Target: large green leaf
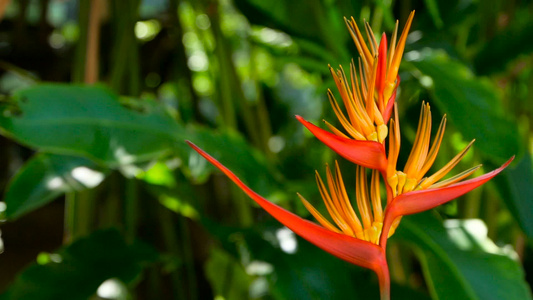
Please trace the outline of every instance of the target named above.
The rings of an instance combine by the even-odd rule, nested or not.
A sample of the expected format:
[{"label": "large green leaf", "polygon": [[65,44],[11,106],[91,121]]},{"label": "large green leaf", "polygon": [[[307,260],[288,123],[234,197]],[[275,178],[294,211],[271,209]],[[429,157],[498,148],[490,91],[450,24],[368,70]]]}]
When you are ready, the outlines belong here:
[{"label": "large green leaf", "polygon": [[474,64],[477,72],[481,74],[488,74],[505,70],[505,68],[509,62],[529,53],[533,52],[533,41],[531,38],[531,33],[533,30],[533,23],[529,13],[521,13],[522,17],[518,22],[512,18],[513,24],[498,34],[487,43],[484,43],[482,48],[474,60]]},{"label": "large green leaf", "polygon": [[128,245],[116,230],[96,231],[88,237],[78,240],[72,244],[63,248],[52,254],[41,254],[36,262],[21,272],[7,291],[0,296],[1,300],[15,299],[19,300],[50,299],[87,299],[96,292],[97,288],[106,280],[114,278],[127,284],[131,283],[140,275],[144,265],[157,260],[157,254],[154,249],[145,244],[138,242]]},{"label": "large green leaf", "polygon": [[[127,170],[129,165],[153,160],[164,154],[174,154],[186,162],[191,175],[198,180],[205,179],[214,170],[201,159],[184,143],[187,138],[215,156],[230,167],[255,189],[263,193],[276,191],[272,186],[276,182],[264,156],[249,146],[247,142],[238,133],[230,131],[216,131],[205,128],[191,126],[185,129],[167,112],[164,106],[150,101],[136,102],[130,99],[129,108],[120,104],[118,96],[101,87],[77,86],[50,84],[42,84],[15,93],[13,101],[3,103],[0,116],[0,126],[5,134],[26,145],[55,155],[38,155],[27,163],[11,183],[6,196],[8,218],[15,218],[45,204],[65,192],[84,188],[76,174],[90,169],[95,170],[96,164],[87,159],[93,160],[108,168]],[[89,159],[75,157],[70,155],[82,156]]]},{"label": "large green leaf", "polygon": [[512,254],[507,252],[493,244],[486,236],[486,228],[480,220],[465,222],[448,222],[447,229],[443,227],[440,221],[430,213],[422,213],[404,218],[395,236],[413,245],[420,257],[425,277],[433,297],[437,299],[508,299],[513,300],[532,299],[530,290],[524,278],[524,272],[519,263],[511,258]]},{"label": "large green leaf", "polygon": [[[225,252],[214,247],[210,252],[210,256],[205,265],[205,273],[215,293],[215,298],[222,297],[225,299],[255,299],[258,297],[250,297],[249,293],[249,289],[252,279],[245,271],[239,261]],[[224,277],[220,275],[224,273]]]},{"label": "large green leaf", "polygon": [[96,186],[103,180],[106,175],[107,171],[98,166],[93,162],[84,158],[69,156],[40,153],[31,158],[18,172],[14,178],[9,183],[4,199],[7,206],[5,214],[6,218],[13,219],[44,205],[66,192],[73,191],[78,191]]},{"label": "large green leaf", "polygon": [[[315,0],[309,1],[303,0],[275,2],[256,0],[238,0],[234,3],[253,24],[258,24],[282,30],[292,35],[315,39],[320,29],[320,25],[316,22],[309,22],[309,18],[315,19],[316,15],[314,9],[321,6],[320,2]],[[308,18],[295,17],[294,13]]]},{"label": "large green leaf", "polygon": [[147,101],[138,107],[138,111],[124,107],[119,101],[119,97],[102,87],[97,87],[51,84],[43,84],[16,92],[13,98],[14,102],[3,104],[0,116],[0,125],[6,134],[23,144],[46,151],[64,154],[81,155],[112,166],[130,164],[151,159],[169,151],[175,142],[186,138],[184,129],[166,112],[163,106]]},{"label": "large green leaf", "polygon": [[435,101],[441,111],[445,112],[449,119],[462,134],[466,140],[476,139],[475,146],[487,156],[495,159],[498,164],[506,160],[513,155],[519,155],[523,154],[521,139],[516,122],[506,113],[501,104],[497,90],[486,81],[475,77],[462,63],[450,59],[445,53],[430,50],[426,50],[416,55],[409,56],[418,58],[411,63],[422,73],[420,77],[421,83],[431,91],[432,95],[430,102]]},{"label": "large green leaf", "polygon": [[494,178],[494,182],[495,182],[501,195],[500,196],[515,219],[529,238],[533,238],[533,180],[533,166],[531,158],[529,155],[524,155],[522,159],[515,165],[510,166],[507,170],[500,175]]}]

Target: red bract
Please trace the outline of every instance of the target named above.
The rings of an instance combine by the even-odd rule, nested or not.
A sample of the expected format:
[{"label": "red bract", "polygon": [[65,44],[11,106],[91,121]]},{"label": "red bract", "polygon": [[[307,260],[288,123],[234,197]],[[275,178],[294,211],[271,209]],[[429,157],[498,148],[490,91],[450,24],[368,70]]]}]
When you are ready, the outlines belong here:
[{"label": "red bract", "polygon": [[314,223],[300,217],[263,198],[247,186],[232,172],[215,159],[192,143],[187,141],[190,146],[201,155],[220,170],[260,206],[275,218],[281,223],[306,240],[327,252],[350,263],[373,270],[378,276],[381,289],[382,299],[389,299],[390,289],[389,273],[384,250],[380,247],[372,243],[326,229]]},{"label": "red bract", "polygon": [[452,200],[465,194],[482,185],[494,177],[506,168],[512,161],[513,161],[514,156],[507,161],[507,162],[497,169],[478,177],[440,188],[417,190],[405,193],[398,196],[386,206],[382,236],[381,234],[380,247],[386,248],[386,237],[395,219],[402,216],[418,213],[429,210]]},{"label": "red bract", "polygon": [[303,117],[297,115],[296,118],[316,137],[322,142],[343,157],[356,164],[372,169],[376,169],[382,171],[386,170],[387,165],[387,161],[384,147],[381,143],[372,141],[363,141],[355,140],[338,136],[320,128],[302,118]]}]

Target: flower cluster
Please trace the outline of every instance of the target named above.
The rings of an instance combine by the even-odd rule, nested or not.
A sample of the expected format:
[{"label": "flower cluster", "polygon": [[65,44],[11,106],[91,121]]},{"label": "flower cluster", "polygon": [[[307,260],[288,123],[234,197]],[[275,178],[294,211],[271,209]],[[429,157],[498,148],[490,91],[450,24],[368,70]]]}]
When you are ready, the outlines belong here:
[{"label": "flower cluster", "polygon": [[[365,29],[368,39],[366,43],[354,19],[344,19],[360,55],[357,66],[352,59],[349,70],[349,80],[342,67],[335,71],[330,65],[330,70],[342,100],[344,111],[330,89],[327,94],[332,107],[344,132],[325,120],[329,132],[307,121],[300,116],[295,116],[315,137],[341,156],[357,165],[356,178],[356,209],[352,206],[337,161],[333,171],[326,164],[326,181],[316,172],[317,185],[332,221],[325,217],[302,196],[298,195],[304,205],[320,225],[301,218],[263,198],[249,188],[227,168],[201,149],[189,142],[190,146],[223,172],[264,209],[280,222],[305,239],[326,251],[346,261],[375,271],[379,279],[382,299],[390,299],[390,285],[389,272],[385,254],[387,241],[399,224],[402,216],[413,214],[428,210],[452,200],[482,185],[507,167],[513,158],[496,170],[470,180],[463,180],[481,167],[476,166],[447,179],[442,180],[463,158],[472,145],[473,141],[442,168],[431,175],[426,175],[435,161],[443,138],[446,125],[445,115],[431,144],[431,113],[429,104],[423,103],[414,143],[403,169],[397,166],[401,139],[396,97],[396,93],[400,82],[398,72],[408,34],[414,15],[414,10],[410,15],[400,37],[398,39],[398,21],[389,46],[384,33],[378,45],[369,24],[365,22]],[[383,183],[387,192],[385,210],[381,199],[380,188]]]}]

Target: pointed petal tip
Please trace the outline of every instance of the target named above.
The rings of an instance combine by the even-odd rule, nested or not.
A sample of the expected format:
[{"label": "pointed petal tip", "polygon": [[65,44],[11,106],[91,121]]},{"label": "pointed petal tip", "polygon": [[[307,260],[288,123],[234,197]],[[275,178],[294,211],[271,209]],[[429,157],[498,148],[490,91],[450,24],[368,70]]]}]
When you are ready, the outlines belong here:
[{"label": "pointed petal tip", "polygon": [[425,211],[431,209],[448,202],[465,194],[482,185],[497,175],[507,167],[514,159],[514,155],[511,158],[498,168],[480,176],[443,187],[437,188],[412,191],[396,197],[391,204],[389,208],[390,212],[393,216],[400,216],[413,214]]}]

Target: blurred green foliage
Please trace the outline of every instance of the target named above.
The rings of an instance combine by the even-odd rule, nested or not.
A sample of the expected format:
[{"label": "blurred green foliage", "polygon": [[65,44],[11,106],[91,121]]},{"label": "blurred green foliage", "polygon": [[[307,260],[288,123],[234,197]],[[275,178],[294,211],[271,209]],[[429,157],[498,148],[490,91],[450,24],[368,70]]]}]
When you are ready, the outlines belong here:
[{"label": "blurred green foliage", "polygon": [[[0,205],[0,299],[377,299],[378,281],[371,272],[343,262],[310,245],[276,223],[183,142],[189,139],[224,163],[258,193],[302,216],[309,216],[295,195],[297,191],[321,208],[313,171],[338,158],[347,182],[354,182],[355,170],[309,134],[293,119],[296,113],[317,124],[323,119],[335,120],[324,91],[334,86],[326,64],[347,66],[357,53],[342,18],[353,16],[358,23],[368,19],[377,34],[393,31],[396,18],[402,27],[410,10],[417,11],[400,71],[401,83],[398,99],[403,137],[400,165],[405,161],[416,131],[421,100],[432,104],[434,129],[445,113],[450,121],[435,166],[441,167],[472,139],[477,139],[473,150],[457,168],[464,169],[481,162],[487,172],[516,154],[515,163],[484,187],[432,212],[405,217],[390,243],[389,256],[393,299],[531,299],[530,283],[533,266],[533,176],[532,155],[533,43],[530,37],[533,8],[532,1],[386,1],[312,0],[270,1],[248,0],[178,0],[44,1],[23,0],[10,2],[0,23],[0,144],[0,186],[5,194]],[[87,86],[88,74],[96,75],[99,84]]]}]

